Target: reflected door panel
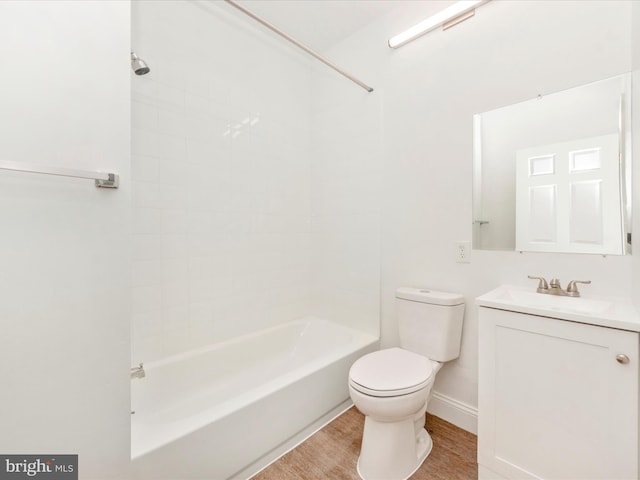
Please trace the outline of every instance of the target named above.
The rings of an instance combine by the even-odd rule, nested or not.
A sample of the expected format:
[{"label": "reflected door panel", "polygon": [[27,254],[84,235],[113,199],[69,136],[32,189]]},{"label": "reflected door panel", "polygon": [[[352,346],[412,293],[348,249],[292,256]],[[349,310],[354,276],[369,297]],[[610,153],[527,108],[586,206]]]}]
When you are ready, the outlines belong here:
[{"label": "reflected door panel", "polygon": [[619,138],[617,134],[594,137],[518,150],[516,154],[516,250],[525,251],[560,252],[583,252],[607,254],[623,254],[623,245],[621,241],[622,223],[620,213],[620,196],[618,150]]},{"label": "reflected door panel", "polygon": [[474,115],[473,170],[473,248],[484,250],[509,250],[604,254],[623,254],[631,252],[631,145],[632,135],[631,74],[623,74],[492,110]]}]

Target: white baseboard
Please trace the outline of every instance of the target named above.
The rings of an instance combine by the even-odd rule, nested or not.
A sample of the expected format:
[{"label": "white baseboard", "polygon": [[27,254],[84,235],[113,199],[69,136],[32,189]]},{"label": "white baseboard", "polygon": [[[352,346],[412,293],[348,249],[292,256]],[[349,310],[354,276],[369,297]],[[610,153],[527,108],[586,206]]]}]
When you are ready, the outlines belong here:
[{"label": "white baseboard", "polygon": [[477,408],[464,403],[435,391],[434,391],[428,405],[428,413],[432,414],[440,418],[453,424],[462,429],[477,435],[477,426],[478,412]]}]

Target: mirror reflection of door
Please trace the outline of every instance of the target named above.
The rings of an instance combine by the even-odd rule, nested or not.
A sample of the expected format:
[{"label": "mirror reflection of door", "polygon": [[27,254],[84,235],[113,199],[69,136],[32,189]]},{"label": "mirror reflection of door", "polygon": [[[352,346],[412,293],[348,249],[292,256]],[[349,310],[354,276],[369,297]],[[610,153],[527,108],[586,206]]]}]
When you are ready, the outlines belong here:
[{"label": "mirror reflection of door", "polygon": [[[474,249],[606,254],[625,254],[631,251],[631,89],[631,76],[627,73],[499,108],[474,115],[472,236]],[[518,168],[516,161],[520,151],[529,150]],[[588,166],[598,160],[601,167]],[[516,181],[516,168],[522,169]],[[610,203],[615,198],[616,208]]]},{"label": "mirror reflection of door", "polygon": [[621,241],[622,223],[620,208],[619,136],[615,134],[600,136],[518,150],[516,154],[516,250],[548,252],[582,252],[606,254],[623,254],[623,245]]}]

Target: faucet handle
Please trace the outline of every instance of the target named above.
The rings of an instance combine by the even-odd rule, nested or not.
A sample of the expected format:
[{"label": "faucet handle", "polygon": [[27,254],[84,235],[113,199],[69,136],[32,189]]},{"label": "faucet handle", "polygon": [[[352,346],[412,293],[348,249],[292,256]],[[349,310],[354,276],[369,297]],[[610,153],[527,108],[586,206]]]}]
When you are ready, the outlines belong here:
[{"label": "faucet handle", "polygon": [[529,275],[528,276],[529,279],[535,279],[539,280],[539,281],[537,289],[537,293],[547,293],[549,289],[549,286],[545,278]]},{"label": "faucet handle", "polygon": [[580,297],[580,293],[578,289],[576,284],[580,283],[585,284],[591,284],[591,280],[582,281],[578,280],[573,280],[569,282],[569,283],[566,290],[568,296],[576,297]]}]

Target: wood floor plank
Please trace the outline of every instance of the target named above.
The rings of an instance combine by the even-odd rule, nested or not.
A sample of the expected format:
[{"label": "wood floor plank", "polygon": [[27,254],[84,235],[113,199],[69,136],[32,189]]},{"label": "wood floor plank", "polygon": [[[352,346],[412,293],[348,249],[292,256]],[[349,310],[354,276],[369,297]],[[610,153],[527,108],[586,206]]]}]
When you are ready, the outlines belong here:
[{"label": "wood floor plank", "polygon": [[[360,480],[356,470],[356,464],[360,449],[364,417],[356,408],[352,407],[304,442],[252,478],[254,480]],[[476,452],[477,448],[477,437],[437,417],[427,415],[427,427],[433,439],[434,444],[431,454],[410,480],[477,480]]]}]

